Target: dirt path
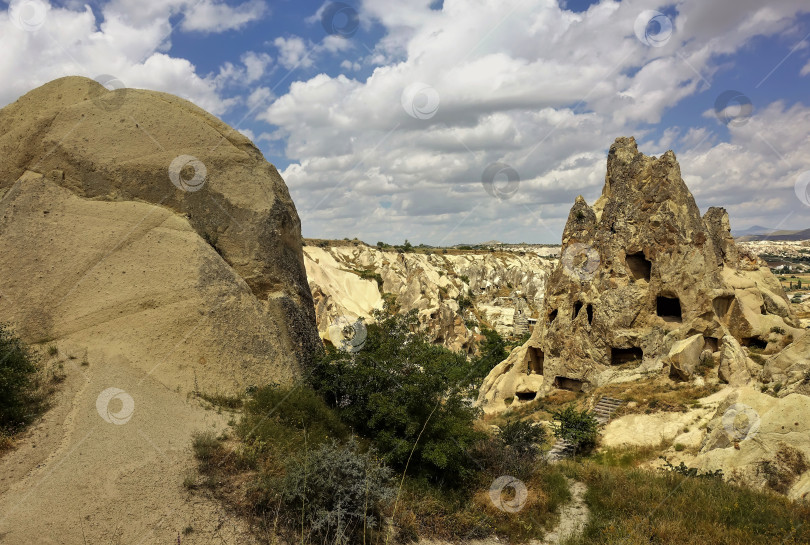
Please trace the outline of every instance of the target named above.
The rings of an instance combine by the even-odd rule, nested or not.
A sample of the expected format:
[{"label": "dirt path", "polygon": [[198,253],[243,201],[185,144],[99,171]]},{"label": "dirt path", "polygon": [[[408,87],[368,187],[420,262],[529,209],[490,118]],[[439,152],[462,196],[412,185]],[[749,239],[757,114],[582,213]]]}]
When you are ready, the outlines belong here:
[{"label": "dirt path", "polygon": [[[17,449],[0,459],[0,542],[5,545],[30,544],[154,544],[253,543],[239,519],[229,516],[214,502],[188,492],[183,486],[184,476],[195,468],[190,446],[192,432],[202,429],[222,430],[226,427],[225,416],[204,408],[195,400],[171,390],[139,369],[120,359],[113,361],[90,361],[90,366],[81,366],[78,360],[68,360],[65,365],[67,378],[53,401],[54,407],[25,435]],[[116,387],[124,392],[109,391]]]},{"label": "dirt path", "polygon": [[550,532],[546,535],[540,545],[558,545],[563,543],[568,539],[580,534],[586,526],[590,516],[590,512],[585,502],[585,494],[587,490],[586,484],[567,479],[572,496],[572,500],[563,506],[560,515],[560,520],[557,526]]}]

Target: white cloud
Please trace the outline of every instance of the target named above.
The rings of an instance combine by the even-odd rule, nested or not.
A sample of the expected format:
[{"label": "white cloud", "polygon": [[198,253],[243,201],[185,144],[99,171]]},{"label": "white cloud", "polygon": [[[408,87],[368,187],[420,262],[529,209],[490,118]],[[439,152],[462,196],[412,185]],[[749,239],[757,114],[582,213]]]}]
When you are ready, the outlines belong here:
[{"label": "white cloud", "polygon": [[251,22],[261,19],[267,11],[265,3],[260,0],[251,0],[240,5],[233,7],[227,4],[208,1],[195,2],[188,7],[184,18],[181,24],[183,30],[210,32],[221,32],[241,28]]},{"label": "white cloud", "polygon": [[733,227],[738,228],[759,223],[774,227],[783,220],[806,218],[808,211],[795,196],[794,185],[797,177],[803,172],[810,170],[810,136],[806,133],[810,122],[810,107],[801,104],[787,105],[782,102],[775,102],[758,111],[744,124],[729,124],[730,141],[707,147],[698,147],[679,154],[683,176],[701,206],[724,206],[730,211]]},{"label": "white cloud", "polygon": [[[184,20],[188,29],[212,32],[240,26],[264,12],[263,3],[252,1],[233,7],[208,1],[198,4],[185,0],[144,0],[135,4],[121,0],[102,6],[99,20],[87,5],[77,9],[49,6],[41,28],[33,32],[20,31],[7,17],[0,17],[0,45],[5,53],[0,58],[0,73],[6,83],[0,90],[0,104],[11,102],[29,90],[61,76],[80,75],[93,78],[103,74],[111,74],[128,86],[169,92],[188,99],[217,115],[221,115],[238,102],[237,98],[223,96],[223,86],[236,82],[247,84],[257,81],[265,72],[271,60],[267,54],[250,52],[244,54],[239,68],[227,62],[217,76],[199,74],[196,67],[188,60],[169,56],[168,49],[172,28],[169,17],[190,10]],[[213,14],[228,22],[213,22]]]},{"label": "white cloud", "polygon": [[179,14],[181,18],[179,22],[181,30],[203,32],[220,32],[241,28],[249,23],[260,19],[268,13],[267,5],[261,0],[248,0],[244,3],[233,6],[223,1],[211,0],[140,0],[136,3],[129,0],[113,0],[102,7],[105,15],[118,17],[128,26],[136,27],[149,26],[155,21]]},{"label": "white cloud", "polygon": [[801,76],[805,76],[810,75],[810,61],[808,61],[808,63],[800,70],[800,74]]},{"label": "white cloud", "polygon": [[[677,1],[673,37],[661,48],[645,46],[633,33],[635,18],[644,10],[658,7],[656,2],[645,0],[618,2],[605,0],[581,14],[562,10],[555,0],[529,0],[506,4],[498,0],[445,0],[442,10],[431,10],[429,0],[405,4],[391,0],[367,0],[360,14],[383,25],[387,33],[363,62],[380,64],[366,80],[320,74],[296,83],[259,116],[286,137],[286,156],[295,161],[284,172],[309,235],[397,239],[403,233],[423,241],[492,239],[536,240],[539,235],[556,242],[574,196],[581,193],[591,202],[599,195],[604,179],[605,151],[616,136],[633,134],[643,143],[651,130],[643,124],[659,122],[666,111],[685,98],[710,87],[722,56],[739,51],[753,36],[795,31],[795,14],[808,6],[800,0],[789,0],[763,5],[755,0]],[[643,152],[659,153],[658,148],[694,149],[696,161],[708,148],[722,150],[715,135],[704,127],[671,129]],[[498,161],[512,165],[522,177],[519,192],[509,201],[494,200],[483,190],[481,176],[488,164]],[[403,89],[419,81],[434,88],[440,100],[436,115],[422,120],[407,115],[400,102]],[[745,147],[738,132],[733,149],[722,156],[729,161]],[[788,172],[776,172],[785,188]],[[286,61],[287,66],[300,59],[300,52]],[[347,71],[356,61],[346,61],[341,66]],[[703,178],[693,177],[701,191]]]},{"label": "white cloud", "polygon": [[314,47],[310,42],[309,44],[301,38],[297,36],[292,36],[288,38],[279,37],[274,40],[274,45],[278,48],[279,52],[278,60],[281,65],[288,69],[293,69],[298,67],[307,68],[312,66],[314,62],[312,55]]}]

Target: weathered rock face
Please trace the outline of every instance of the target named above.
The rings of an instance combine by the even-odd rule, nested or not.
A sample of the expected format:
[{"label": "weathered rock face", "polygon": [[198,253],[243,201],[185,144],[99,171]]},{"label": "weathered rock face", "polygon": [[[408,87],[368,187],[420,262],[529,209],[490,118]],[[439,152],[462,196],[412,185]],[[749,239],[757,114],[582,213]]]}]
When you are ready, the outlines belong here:
[{"label": "weathered rock face", "polygon": [[[482,319],[503,335],[515,335],[516,314],[530,317],[541,308],[546,276],[550,267],[555,261],[530,252],[493,254],[489,252],[456,254],[401,253],[369,247],[359,241],[357,245],[309,246],[304,247],[305,261],[311,289],[315,299],[318,327],[323,337],[327,336],[329,326],[342,316],[370,318],[371,310],[382,307],[382,293],[394,294],[403,313],[416,308],[421,326],[433,342],[440,343],[455,351],[472,352],[475,348],[476,325],[468,329],[467,324]],[[473,305],[464,309],[458,305],[462,297]],[[381,282],[360,278],[362,273],[367,279],[376,274]]]},{"label": "weathered rock face", "polygon": [[[702,350],[718,351],[726,334],[743,343],[775,347],[782,341],[771,331],[793,332],[796,322],[782,288],[761,260],[737,249],[730,234],[728,216],[724,209],[711,208],[703,219],[693,198],[681,177],[679,166],[671,150],[659,158],[639,154],[634,138],[618,138],[609,151],[604,191],[592,208],[579,196],[570,212],[563,234],[561,260],[547,281],[543,312],[528,345],[535,350],[536,371],[531,371],[527,361],[513,367],[511,372],[543,375],[540,396],[554,388],[583,389],[613,381],[630,380],[646,373],[658,373],[665,365],[677,379],[690,379]],[[509,385],[516,381],[500,377],[496,367],[483,384],[480,401],[486,411],[504,410],[504,400],[516,394]],[[688,347],[676,345],[672,362],[668,356],[676,343],[689,339]]]},{"label": "weathered rock face", "polygon": [[[170,384],[193,384],[192,373],[205,382],[205,367],[242,370],[225,374],[234,380],[210,382],[221,390],[243,387],[248,380],[292,380],[319,342],[301,248],[300,221],[283,180],[248,139],[193,104],[168,94],[130,89],[110,91],[90,79],[69,76],[32,91],[0,111],[0,249],[0,311],[27,340],[36,342],[73,335],[103,351],[105,344],[127,360],[170,358],[161,368],[172,367],[177,374]],[[129,321],[113,323],[129,315]]]}]

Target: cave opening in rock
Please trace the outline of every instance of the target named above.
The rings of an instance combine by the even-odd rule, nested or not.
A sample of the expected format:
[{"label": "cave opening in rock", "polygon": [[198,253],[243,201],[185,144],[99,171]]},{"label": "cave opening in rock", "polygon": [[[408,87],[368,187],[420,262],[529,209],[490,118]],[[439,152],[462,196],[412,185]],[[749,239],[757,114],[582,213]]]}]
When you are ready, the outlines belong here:
[{"label": "cave opening in rock", "polygon": [[542,350],[536,347],[529,346],[527,350],[524,362],[526,364],[527,374],[536,374],[541,375],[543,374],[544,360],[544,354]]},{"label": "cave opening in rock", "polygon": [[594,314],[593,306],[592,304],[588,304],[586,308],[588,323],[592,325],[593,319],[593,312]]},{"label": "cave opening in rock", "polygon": [[767,341],[758,337],[750,337],[742,339],[741,344],[747,347],[752,347],[760,349],[765,349],[767,346]]},{"label": "cave opening in rock", "polygon": [[622,348],[611,347],[611,365],[619,365],[632,362],[640,363],[643,358],[643,353],[642,349],[638,347]]},{"label": "cave opening in rock", "polygon": [[643,252],[640,252],[632,254],[626,256],[626,264],[629,271],[634,280],[644,280],[649,282],[651,277],[651,268],[652,264],[651,261],[647,260]]},{"label": "cave opening in rock", "polygon": [[535,399],[537,395],[537,392],[525,391],[527,392],[516,392],[516,396],[518,400],[523,401],[531,401]]},{"label": "cave opening in rock", "polygon": [[583,380],[575,379],[562,376],[556,376],[553,383],[555,388],[576,392],[580,392],[583,390],[584,382]]},{"label": "cave opening in rock", "polygon": [[573,314],[572,319],[576,319],[584,304],[580,301],[576,301],[574,305]]},{"label": "cave opening in rock", "polygon": [[731,306],[734,299],[734,295],[728,295],[724,296],[720,296],[716,297],[713,301],[713,308],[716,315],[721,318],[725,316],[728,312]]},{"label": "cave opening in rock", "polygon": [[682,312],[679,299],[677,297],[657,296],[656,303],[657,315],[662,317],[667,321],[675,321],[679,322],[682,321]]},{"label": "cave opening in rock", "polygon": [[548,317],[549,323],[550,325],[556,318],[558,313],[558,309],[554,309],[549,313]]},{"label": "cave opening in rock", "polygon": [[704,336],[704,350],[708,349],[712,352],[717,352],[719,349],[719,339],[716,337],[708,337]]}]

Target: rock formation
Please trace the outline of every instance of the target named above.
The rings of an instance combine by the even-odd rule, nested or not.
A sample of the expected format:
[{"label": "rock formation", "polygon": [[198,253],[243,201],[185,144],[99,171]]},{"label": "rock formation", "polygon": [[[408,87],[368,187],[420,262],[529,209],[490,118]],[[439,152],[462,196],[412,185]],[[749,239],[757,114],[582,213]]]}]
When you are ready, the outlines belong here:
[{"label": "rock formation", "polygon": [[[402,312],[417,310],[420,323],[431,341],[442,344],[455,351],[472,352],[475,348],[476,331],[482,320],[506,337],[521,333],[516,330],[516,309],[525,320],[535,314],[541,306],[546,276],[555,259],[542,257],[530,251],[513,252],[449,253],[402,253],[370,247],[359,242],[355,243],[339,243],[325,246],[307,245],[304,249],[306,269],[315,302],[318,327],[323,338],[328,336],[329,326],[341,317],[368,319],[372,310],[382,306],[384,293],[395,295]],[[470,302],[470,308],[460,308],[459,302],[463,298]]]},{"label": "rock formation", "polygon": [[289,381],[298,375],[318,341],[313,305],[304,269],[299,218],[282,178],[248,139],[193,104],[168,94],[130,89],[109,91],[93,80],[68,76],[34,90],[0,111],[0,311],[30,343],[67,338],[100,357],[123,359],[149,372],[152,368],[172,388],[242,391],[246,385]]},{"label": "rock formation", "polygon": [[759,372],[755,363],[741,356],[740,345],[760,347],[771,354],[802,334],[779,282],[761,260],[737,248],[731,235],[728,215],[723,208],[710,208],[703,218],[682,177],[674,153],[670,150],[659,158],[639,154],[634,138],[618,138],[610,148],[603,194],[591,208],[580,195],[575,202],[562,235],[562,258],[546,283],[543,312],[528,344],[493,369],[480,390],[479,404],[488,412],[504,410],[514,402],[528,401],[555,388],[582,390],[609,382],[630,380],[663,370],[679,381],[691,378],[703,357],[721,365],[727,381],[744,382]]}]

